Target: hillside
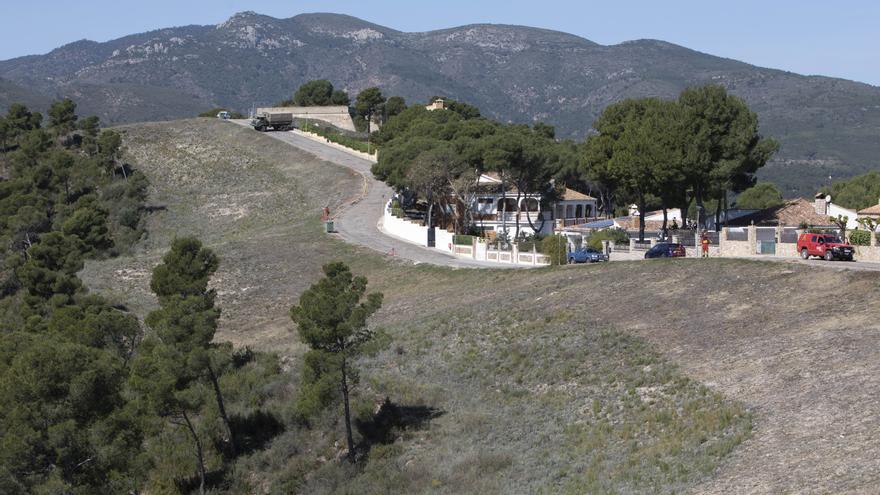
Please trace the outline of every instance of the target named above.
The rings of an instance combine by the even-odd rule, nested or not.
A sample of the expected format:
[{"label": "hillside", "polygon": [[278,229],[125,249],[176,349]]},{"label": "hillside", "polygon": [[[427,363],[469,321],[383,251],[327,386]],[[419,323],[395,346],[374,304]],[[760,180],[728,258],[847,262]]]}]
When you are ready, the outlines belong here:
[{"label": "hillside", "polygon": [[[180,122],[123,126],[129,159],[150,178],[152,214],[148,236],[133,256],[89,263],[82,275],[87,286],[131,305],[141,315],[152,305],[147,275],[174,235],[196,234],[218,253],[222,265],[214,282],[223,316],[217,339],[280,353],[289,379],[296,384],[302,350],[287,312],[300,293],[318,277],[320,264],[341,258],[385,295],[385,304],[373,321],[389,339],[359,363],[362,369],[356,411],[369,416],[386,396],[423,420],[394,434],[393,443],[375,446],[362,470],[350,471],[334,461],[342,437],[339,423],[318,423],[309,430],[292,423],[264,449],[243,458],[236,469],[258,493],[542,493],[860,493],[880,483],[876,435],[880,406],[874,394],[880,375],[880,309],[873,303],[880,295],[874,275],[750,261],[689,259],[666,262],[628,262],[524,271],[452,270],[395,261],[321,234],[318,211],[329,200],[332,208],[358,191],[361,183],[349,172],[248,129],[206,118]],[[819,274],[826,291],[813,290]],[[829,291],[842,303],[829,306]]]},{"label": "hillside", "polygon": [[[628,97],[650,96],[673,97],[689,85],[717,83],[745,99],[761,118],[763,132],[780,139],[783,146],[775,161],[761,175],[778,183],[788,196],[811,194],[831,176],[841,179],[876,167],[880,148],[880,88],[841,79],[794,74],[709,55],[658,40],[637,40],[606,47],[570,34],[520,26],[473,25],[422,33],[404,33],[344,15],[311,13],[282,20],[245,11],[218,25],[177,27],[137,34],[102,43],[83,40],[59,48],[47,54],[0,61],[0,77],[45,98],[65,95],[75,97],[83,114],[96,113],[108,124],[187,117],[220,104],[242,111],[286,98],[306,80],[325,78],[351,93],[376,84],[386,93],[405,96],[409,102],[424,101],[434,95],[446,95],[475,104],[494,119],[516,122],[544,121],[556,126],[561,137],[583,138],[593,120],[607,104]],[[0,90],[0,108],[17,95]]]}]

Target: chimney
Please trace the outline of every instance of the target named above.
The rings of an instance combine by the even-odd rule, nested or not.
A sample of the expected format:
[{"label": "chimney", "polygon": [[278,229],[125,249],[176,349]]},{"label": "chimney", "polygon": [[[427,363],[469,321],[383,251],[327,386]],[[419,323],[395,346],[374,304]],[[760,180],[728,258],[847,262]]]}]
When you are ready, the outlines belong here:
[{"label": "chimney", "polygon": [[814,204],[814,208],[817,214],[823,216],[827,216],[827,203],[830,202],[830,195],[826,198],[825,194],[819,193],[815,197]]}]

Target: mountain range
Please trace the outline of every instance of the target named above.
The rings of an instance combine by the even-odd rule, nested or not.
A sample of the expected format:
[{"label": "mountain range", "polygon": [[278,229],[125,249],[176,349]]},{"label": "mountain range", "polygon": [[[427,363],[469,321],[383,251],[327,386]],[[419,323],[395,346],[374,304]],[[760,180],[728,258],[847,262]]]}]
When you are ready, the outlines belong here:
[{"label": "mountain range", "polygon": [[760,175],[781,185],[786,196],[809,195],[830,180],[852,176],[877,167],[880,154],[880,87],[836,78],[800,75],[706,54],[659,40],[637,40],[606,46],[570,34],[522,26],[483,24],[419,33],[406,33],[340,14],[303,14],[285,20],[243,11],[219,25],[174,27],[133,35],[101,43],[82,39],[47,53],[0,61],[0,111],[16,100],[42,110],[52,99],[67,96],[78,102],[80,115],[96,114],[107,124],[189,117],[216,105],[242,111],[288,98],[302,82],[324,78],[353,95],[368,86],[379,86],[386,95],[403,95],[408,103],[425,102],[433,95],[444,95],[476,105],[485,115],[506,122],[545,122],[556,126],[558,137],[581,139],[587,134],[594,119],[608,104],[629,97],[655,96],[673,99],[685,87],[710,83],[722,85],[745,100],[759,115],[762,133],[779,139],[782,149]]}]

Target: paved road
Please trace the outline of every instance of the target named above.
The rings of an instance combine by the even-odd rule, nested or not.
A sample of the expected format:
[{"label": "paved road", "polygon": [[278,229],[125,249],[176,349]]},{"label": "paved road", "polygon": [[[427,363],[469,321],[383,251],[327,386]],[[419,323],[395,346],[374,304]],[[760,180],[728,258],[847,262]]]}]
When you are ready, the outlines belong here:
[{"label": "paved road", "polygon": [[[353,170],[364,176],[364,190],[351,204],[345,205],[335,213],[335,229],[341,237],[348,242],[364,246],[387,255],[394,251],[395,256],[416,263],[428,263],[441,266],[475,268],[526,268],[503,264],[456,258],[441,251],[419,246],[386,234],[380,230],[383,208],[392,191],[386,184],[373,178],[371,171],[372,162],[293,132],[271,132],[266,134],[312,154],[318,158]],[[248,126],[247,121],[232,121],[238,124]]]},{"label": "paved road", "polygon": [[[396,256],[417,263],[428,263],[443,266],[477,268],[481,267],[498,268],[524,268],[528,267],[456,258],[442,251],[416,245],[385,233],[381,229],[382,209],[393,191],[382,182],[374,179],[370,170],[372,162],[293,132],[272,132],[266,134],[310,153],[323,160],[352,169],[364,177],[364,191],[354,201],[336,212],[335,227],[341,237],[348,242],[364,246],[387,255],[394,249]],[[859,271],[880,271],[880,263],[870,262],[827,262],[823,260],[802,260],[798,258],[788,258],[758,255],[747,258],[769,261],[806,264],[823,268],[844,269]],[[623,261],[643,259],[643,253],[616,253],[612,254],[612,261]],[[247,120],[236,120],[236,124],[248,126]]]}]

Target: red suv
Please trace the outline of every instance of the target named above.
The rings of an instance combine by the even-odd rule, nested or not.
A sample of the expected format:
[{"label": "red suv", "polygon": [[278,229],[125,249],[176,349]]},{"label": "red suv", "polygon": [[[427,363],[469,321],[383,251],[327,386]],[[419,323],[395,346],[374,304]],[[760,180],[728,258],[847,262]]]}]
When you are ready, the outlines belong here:
[{"label": "red suv", "polygon": [[841,241],[835,234],[811,233],[804,233],[799,236],[797,243],[797,249],[803,259],[808,259],[812,256],[823,257],[825,260],[830,261],[837,259],[853,261],[853,256],[854,250],[853,246]]}]

